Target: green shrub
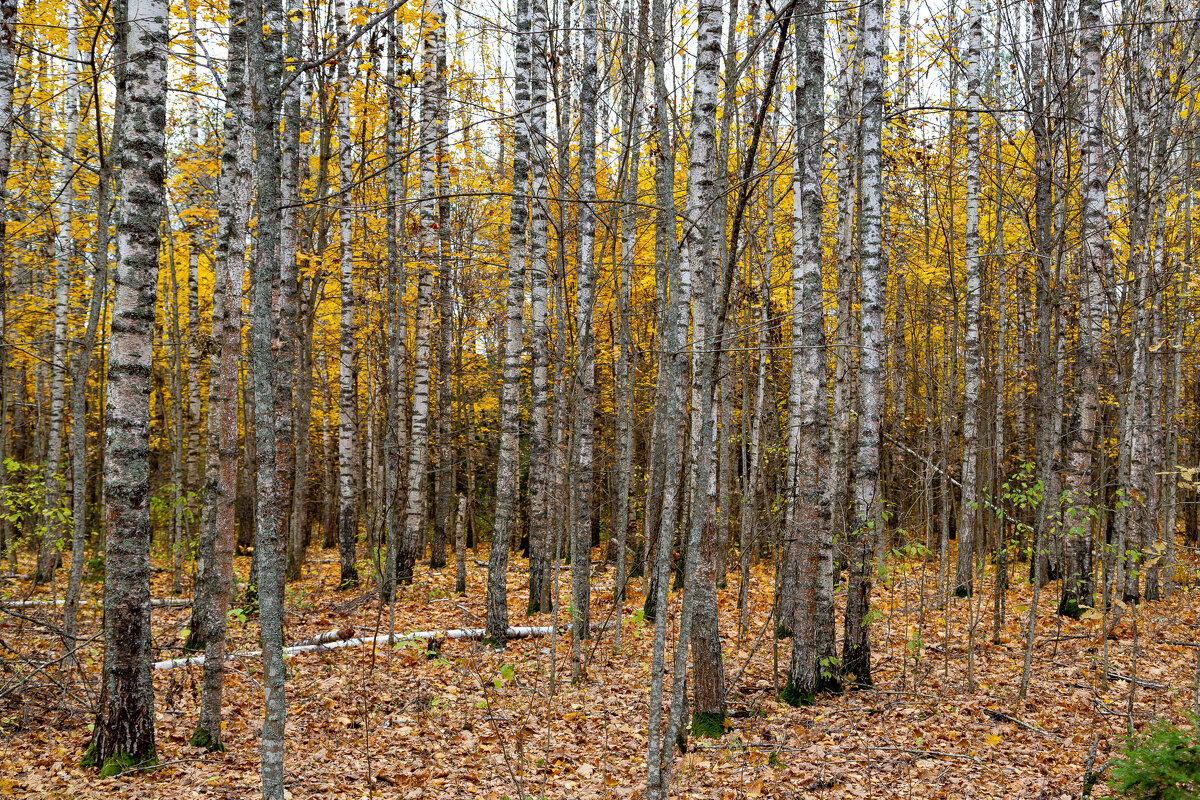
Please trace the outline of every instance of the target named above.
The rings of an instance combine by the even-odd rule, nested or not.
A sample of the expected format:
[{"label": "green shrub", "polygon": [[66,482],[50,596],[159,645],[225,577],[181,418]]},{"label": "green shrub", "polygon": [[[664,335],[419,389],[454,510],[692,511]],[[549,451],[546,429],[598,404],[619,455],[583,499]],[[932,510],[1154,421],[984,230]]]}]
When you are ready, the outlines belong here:
[{"label": "green shrub", "polygon": [[1165,720],[1158,720],[1141,736],[1128,742],[1122,755],[1113,762],[1113,776],[1109,783],[1112,789],[1122,796],[1142,800],[1192,800],[1200,796],[1200,718],[1189,717],[1187,728],[1180,728]]}]

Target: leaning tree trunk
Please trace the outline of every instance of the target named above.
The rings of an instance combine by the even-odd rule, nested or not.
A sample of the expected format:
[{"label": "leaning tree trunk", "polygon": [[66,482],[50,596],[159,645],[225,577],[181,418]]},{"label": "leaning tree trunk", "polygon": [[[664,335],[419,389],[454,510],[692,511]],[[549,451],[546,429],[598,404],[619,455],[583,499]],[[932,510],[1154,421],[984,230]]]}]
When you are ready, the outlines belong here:
[{"label": "leaning tree trunk", "polygon": [[659,465],[664,474],[662,478],[661,511],[656,519],[657,527],[647,528],[647,553],[651,548],[650,536],[656,537],[656,550],[648,589],[647,606],[654,611],[655,626],[652,658],[647,751],[647,797],[662,800],[669,789],[671,748],[662,748],[662,706],[669,592],[668,583],[679,493],[678,472],[674,467],[682,456],[679,433],[684,406],[687,318],[677,250],[675,200],[673,184],[675,160],[667,109],[668,92],[666,81],[666,34],[667,0],[653,0],[651,16],[651,59],[654,67],[655,175],[657,215],[655,253],[665,268],[665,305],[661,321],[662,339],[658,385],[659,399],[656,415],[660,424],[658,435],[663,447]]},{"label": "leaning tree trunk", "polygon": [[[680,261],[681,288],[689,271],[700,281],[714,282],[710,276],[716,261],[710,257],[712,222],[717,155],[716,138],[717,96],[722,50],[720,35],[723,24],[723,6],[718,2],[700,0],[697,22],[698,50],[691,114],[691,134],[683,240],[686,247]],[[676,738],[684,736],[684,719],[687,707],[685,677],[696,607],[714,598],[706,597],[713,574],[699,574],[701,536],[708,521],[701,492],[707,492],[711,470],[712,404],[711,368],[716,359],[711,347],[707,348],[692,381],[692,396],[702,404],[693,418],[699,420],[702,428],[695,435],[701,445],[695,449],[693,510],[683,549],[684,586],[674,662],[670,714],[659,760],[659,782],[648,786],[647,797],[664,799],[668,793]],[[711,674],[696,680],[708,683],[721,672],[719,648]],[[695,304],[697,317],[706,313],[702,303]],[[659,607],[659,615],[665,617],[666,607]],[[696,664],[704,657],[697,652]],[[697,712],[701,711],[698,693]],[[723,682],[720,688],[723,702]]]},{"label": "leaning tree trunk", "polygon": [[[633,350],[631,298],[637,236],[636,220],[640,159],[640,96],[646,69],[640,46],[628,48],[625,57],[626,70],[632,72],[629,85],[625,86],[623,160],[626,166],[623,178],[624,200],[620,218],[621,254],[618,305],[620,340],[616,370],[620,396],[616,424],[616,504],[610,537],[616,536],[616,559],[613,600],[617,617],[613,645],[615,653],[620,645],[622,609],[626,584],[627,534],[630,509],[629,500],[633,451],[633,413],[636,367]],[[649,2],[641,0],[639,4],[637,43],[647,42]],[[630,35],[628,18],[625,22],[626,36]]]},{"label": "leaning tree trunk", "polygon": [[503,379],[500,401],[500,442],[496,478],[496,505],[488,569],[486,629],[488,638],[497,646],[506,644],[508,623],[507,594],[507,572],[511,532],[515,517],[519,472],[520,403],[520,362],[524,339],[523,320],[525,284],[526,232],[528,216],[529,158],[530,147],[529,132],[530,11],[529,0],[517,0],[517,31],[514,44],[516,71],[512,195],[510,209]]},{"label": "leaning tree trunk", "polygon": [[116,266],[109,353],[106,411],[107,422],[105,456],[107,515],[104,612],[104,658],[99,701],[85,764],[99,768],[104,775],[155,762],[153,683],[151,679],[150,598],[150,449],[149,432],[153,334],[159,262],[161,202],[165,169],[165,135],[169,12],[166,0],[130,0],[126,17],[127,45],[124,80],[126,105],[119,135],[122,190],[117,213],[118,260]]},{"label": "leaning tree trunk", "polygon": [[[120,133],[124,111],[124,84],[118,76],[114,107],[113,131],[107,156],[104,147],[102,130],[96,132],[99,166],[96,196],[97,232],[94,259],[95,264],[91,302],[84,338],[73,366],[75,378],[70,392],[71,414],[74,421],[71,433],[72,464],[74,489],[72,516],[72,562],[64,599],[63,638],[67,651],[75,648],[87,534],[87,390],[93,355],[108,287],[108,262],[111,243],[109,231],[113,206],[111,195],[114,178],[111,161],[120,151]],[[115,30],[114,48],[119,65],[125,62],[125,37],[120,27]],[[3,235],[0,231],[0,258],[3,250]],[[0,226],[3,226],[3,209],[0,207]],[[4,191],[0,186],[0,203]],[[4,408],[0,402],[0,416]],[[119,19],[123,9],[116,14]]]},{"label": "leaning tree trunk", "polygon": [[882,150],[884,38],[883,34],[883,0],[870,0],[863,6],[862,75],[863,116],[861,154],[859,233],[861,312],[859,359],[859,393],[861,406],[857,421],[854,485],[854,523],[849,533],[846,619],[842,667],[848,683],[863,686],[871,684],[869,613],[873,541],[880,528],[882,499],[879,492],[880,422],[882,411],[882,362],[885,349],[884,308],[884,278],[882,270]]}]

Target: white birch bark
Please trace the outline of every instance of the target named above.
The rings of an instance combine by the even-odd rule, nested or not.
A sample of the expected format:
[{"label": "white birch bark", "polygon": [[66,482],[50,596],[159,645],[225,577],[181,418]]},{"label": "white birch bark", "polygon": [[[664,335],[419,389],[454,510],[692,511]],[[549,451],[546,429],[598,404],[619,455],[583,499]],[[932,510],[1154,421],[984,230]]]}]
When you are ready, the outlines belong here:
[{"label": "white birch bark", "polygon": [[879,490],[880,424],[882,413],[882,371],[884,351],[884,278],[882,271],[882,151],[884,37],[883,33],[883,0],[870,0],[863,6],[862,73],[863,121],[862,125],[859,227],[859,254],[861,293],[861,312],[858,378],[860,403],[857,425],[854,484],[854,522],[849,534],[846,620],[842,668],[848,684],[871,685],[870,644],[868,622],[874,534],[880,530],[882,504]]},{"label": "white birch bark", "polygon": [[222,749],[221,720],[227,617],[233,583],[238,458],[240,450],[238,426],[238,377],[242,338],[243,283],[246,269],[246,231],[251,204],[253,135],[245,85],[247,40],[244,0],[234,0],[230,5],[228,65],[225,82],[225,101],[214,272],[212,336],[217,346],[210,360],[210,398],[206,476],[196,560],[197,576],[189,647],[204,649],[203,687],[198,724],[190,742],[211,751]]},{"label": "white birch bark", "polygon": [[510,540],[514,523],[518,487],[520,418],[520,361],[524,338],[523,322],[529,190],[530,14],[529,0],[518,0],[514,60],[516,66],[512,196],[510,207],[503,375],[500,403],[501,424],[499,457],[497,462],[496,501],[492,542],[489,556],[486,625],[489,639],[496,645],[505,645],[508,625],[507,592],[507,571]]},{"label": "white birch bark", "polygon": [[[355,323],[353,216],[350,206],[353,182],[353,147],[350,130],[349,102],[350,98],[349,55],[339,58],[337,68],[337,130],[339,174],[340,178],[338,200],[340,254],[339,259],[340,291],[338,437],[338,478],[339,496],[338,543],[340,566],[339,587],[347,587],[357,584],[356,552],[359,508],[356,476],[358,459],[356,422],[357,414],[356,370],[357,334]],[[348,40],[345,0],[335,0],[334,11],[338,47],[346,47]]]},{"label": "white birch bark", "polygon": [[591,537],[594,496],[593,480],[595,385],[594,339],[596,200],[596,147],[597,99],[599,94],[597,41],[598,13],[596,0],[582,0],[582,72],[579,94],[580,115],[578,245],[578,267],[576,309],[575,413],[572,429],[574,439],[571,496],[573,505],[571,565],[572,599],[572,679],[577,682],[583,679],[580,657],[581,642],[590,639],[590,601]]},{"label": "white birch bark", "polygon": [[120,133],[121,149],[118,157],[122,186],[117,215],[117,260],[108,353],[105,454],[107,519],[104,594],[104,659],[100,697],[86,762],[97,768],[138,766],[154,760],[154,695],[151,677],[150,602],[150,514],[149,431],[153,332],[159,262],[161,201],[165,168],[165,134],[169,11],[166,0],[130,0],[126,12],[125,110]]},{"label": "white birch bark", "polygon": [[792,653],[783,699],[793,705],[812,703],[816,692],[838,686],[839,681],[832,663],[819,647],[819,614],[821,602],[832,605],[832,597],[821,597],[819,573],[826,558],[832,571],[831,484],[825,477],[829,437],[827,403],[826,347],[822,274],[822,222],[824,207],[821,182],[825,115],[823,108],[825,76],[824,57],[825,0],[809,0],[798,8],[796,50],[797,77],[793,108],[798,132],[793,187],[792,314],[791,385],[788,410],[789,464],[788,476],[787,551],[794,564],[796,602],[791,619],[785,621],[794,634]]},{"label": "white birch bark", "polygon": [[981,375],[980,311],[981,297],[980,264],[980,122],[979,117],[980,95],[980,55],[982,39],[982,19],[978,0],[972,0],[969,12],[969,40],[967,70],[967,133],[966,222],[964,262],[966,274],[964,348],[964,385],[962,491],[959,513],[955,583],[955,594],[963,598],[972,594],[978,497],[979,439],[979,414]]},{"label": "white birch bark", "polygon": [[50,369],[50,401],[48,422],[45,503],[47,513],[34,582],[47,582],[51,580],[61,559],[60,540],[64,533],[60,507],[63,485],[61,470],[64,440],[67,362],[67,340],[71,263],[75,243],[72,228],[75,197],[76,148],[80,110],[77,72],[79,15],[76,2],[67,2],[66,34],[67,38],[62,115],[65,127],[56,183],[59,190],[55,211],[55,230],[52,256],[55,275],[53,341]]},{"label": "white birch bark", "polygon": [[549,460],[550,454],[548,298],[548,271],[547,248],[549,212],[547,170],[549,155],[547,128],[548,36],[549,19],[546,0],[531,0],[530,68],[531,103],[529,117],[529,172],[530,200],[529,241],[530,327],[532,351],[531,370],[531,426],[528,479],[530,575],[528,613],[550,610],[551,601],[551,563],[553,559],[553,541],[549,513]]}]

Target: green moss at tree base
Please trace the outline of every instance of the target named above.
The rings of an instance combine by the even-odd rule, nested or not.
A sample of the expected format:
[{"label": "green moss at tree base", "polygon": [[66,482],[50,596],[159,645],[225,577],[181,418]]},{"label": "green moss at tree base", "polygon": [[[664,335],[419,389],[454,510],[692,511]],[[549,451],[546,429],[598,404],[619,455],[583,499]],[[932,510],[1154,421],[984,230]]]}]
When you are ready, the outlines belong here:
[{"label": "green moss at tree base", "polygon": [[1064,597],[1060,603],[1058,610],[1059,615],[1075,620],[1079,620],[1082,614],[1082,609],[1075,598],[1069,597]]},{"label": "green moss at tree base", "polygon": [[824,675],[819,672],[816,681],[816,692],[827,694],[841,694],[844,689],[843,685],[839,677],[835,674]]},{"label": "green moss at tree base", "polygon": [[189,740],[189,744],[194,747],[199,747],[204,749],[208,752],[226,752],[226,747],[221,741],[214,741],[209,732],[198,726],[193,733]]},{"label": "green moss at tree base", "polygon": [[789,675],[787,683],[781,693],[780,698],[789,705],[794,707],[809,706],[813,705],[815,701],[815,694],[811,692],[805,692],[800,690]]},{"label": "green moss at tree base", "polygon": [[785,640],[791,638],[792,632],[785,624],[781,623],[776,626],[775,635],[777,640]]},{"label": "green moss at tree base", "polygon": [[148,768],[157,764],[156,752],[153,748],[145,755],[141,757],[121,752],[113,754],[104,760],[103,764],[98,764],[95,745],[94,743],[89,746],[80,762],[81,767],[87,769],[94,769],[99,768],[100,777],[114,777],[131,770]]},{"label": "green moss at tree base", "polygon": [[725,732],[724,722],[725,714],[716,712],[694,712],[692,718],[692,734],[698,738],[721,738]]}]

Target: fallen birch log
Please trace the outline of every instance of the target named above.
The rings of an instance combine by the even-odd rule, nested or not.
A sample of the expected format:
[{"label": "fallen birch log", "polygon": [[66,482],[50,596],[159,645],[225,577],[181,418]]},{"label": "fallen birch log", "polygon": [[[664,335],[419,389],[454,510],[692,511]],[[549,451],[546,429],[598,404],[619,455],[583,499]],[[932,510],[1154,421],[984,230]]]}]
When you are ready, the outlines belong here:
[{"label": "fallen birch log", "polygon": [[[39,608],[63,605],[65,601],[61,599],[53,601],[41,600],[28,600],[6,601],[0,602],[3,607],[23,609],[31,608]],[[193,601],[188,598],[167,598],[163,599],[150,599],[151,607],[162,608],[182,608],[191,606]],[[81,607],[89,607],[101,605],[97,600],[87,600],[80,603]]]},{"label": "fallen birch log", "polygon": [[[389,634],[382,634],[372,637],[350,638],[318,643],[301,644],[282,648],[285,656],[372,644],[388,644]],[[481,639],[487,634],[484,628],[413,632],[394,636],[396,644],[443,639]],[[506,635],[510,638],[522,638],[548,635],[553,631],[549,625],[545,627],[510,627]],[[166,670],[188,665],[203,665],[204,655],[191,657],[161,661],[153,664],[154,670]],[[226,659],[237,658],[256,658],[262,655],[261,649],[226,655]],[[324,636],[337,632],[332,631]]]}]

